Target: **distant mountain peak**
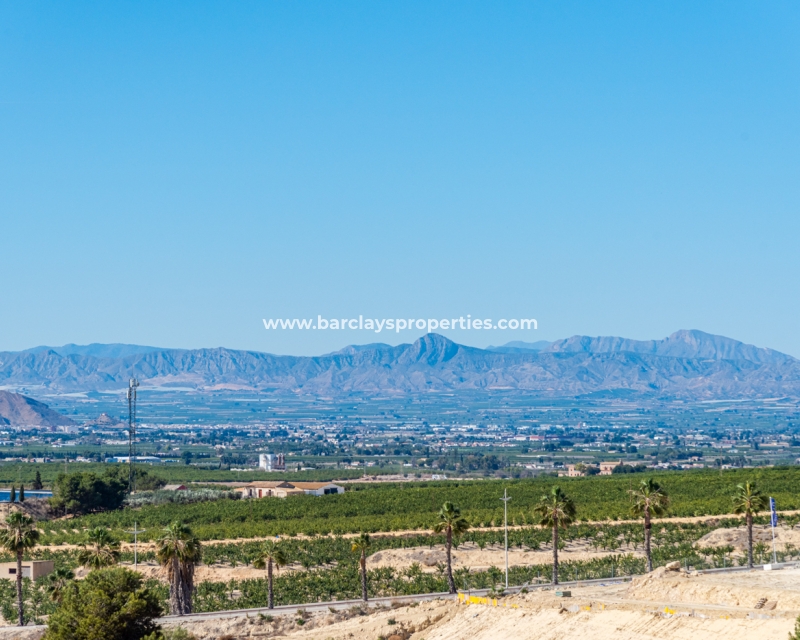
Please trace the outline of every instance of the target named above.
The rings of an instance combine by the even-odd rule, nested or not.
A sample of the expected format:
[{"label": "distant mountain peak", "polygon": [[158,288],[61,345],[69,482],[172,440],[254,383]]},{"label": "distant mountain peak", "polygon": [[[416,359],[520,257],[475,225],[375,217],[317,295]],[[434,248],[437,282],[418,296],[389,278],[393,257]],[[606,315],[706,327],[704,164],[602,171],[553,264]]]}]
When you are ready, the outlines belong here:
[{"label": "distant mountain peak", "polygon": [[51,427],[65,425],[73,425],[74,423],[71,419],[51,409],[45,404],[26,396],[6,391],[0,391],[0,423],[12,426],[42,426]]},{"label": "distant mountain peak", "polygon": [[434,333],[429,333],[424,335],[410,345],[401,358],[402,363],[423,363],[431,366],[440,364],[446,362],[454,357],[462,347],[444,336]]}]

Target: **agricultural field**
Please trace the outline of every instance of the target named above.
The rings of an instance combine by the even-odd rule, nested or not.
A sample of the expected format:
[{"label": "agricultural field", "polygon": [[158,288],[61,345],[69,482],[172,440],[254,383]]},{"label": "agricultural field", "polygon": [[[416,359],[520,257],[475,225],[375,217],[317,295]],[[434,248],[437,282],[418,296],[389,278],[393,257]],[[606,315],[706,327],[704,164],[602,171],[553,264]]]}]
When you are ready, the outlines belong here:
[{"label": "agricultural field", "polygon": [[[275,585],[276,605],[358,598],[360,594],[357,558],[351,550],[352,538],[340,536],[317,536],[309,538],[297,536],[281,540],[289,564],[277,573]],[[562,533],[560,548],[561,552],[560,579],[564,581],[642,574],[645,568],[642,553],[643,531],[640,523],[582,524],[572,525]],[[195,602],[197,612],[265,606],[267,585],[264,573],[251,568],[262,543],[239,541],[204,545]],[[419,534],[373,536],[368,567],[370,597],[447,591],[443,564],[411,562],[401,566],[380,566],[379,557],[387,551],[441,550],[444,540],[443,535]],[[739,565],[745,557],[730,545],[704,547],[695,543],[716,532],[736,529],[743,523],[737,518],[708,518],[698,522],[659,522],[654,529],[653,556],[657,567],[676,560],[689,570]],[[549,581],[551,567],[548,559],[551,551],[550,532],[534,525],[510,530],[509,541],[512,557],[509,579],[511,584],[535,584]],[[460,589],[496,588],[504,580],[501,561],[489,567],[470,567],[456,562],[455,577]],[[458,542],[455,555],[492,551],[499,560],[503,545],[503,531],[495,530],[469,530]],[[156,569],[155,557],[151,548],[145,543],[139,554],[140,568],[163,599],[167,599],[167,587]],[[57,566],[78,570],[76,548],[41,547],[31,554],[34,558],[55,560]],[[513,556],[522,553],[538,552],[538,564],[513,565]],[[797,559],[800,551],[789,545],[783,545],[778,554],[778,561]],[[30,601],[41,602],[45,614],[48,604],[37,593],[43,587],[27,582]],[[13,590],[0,591],[0,606],[10,607],[14,599]],[[800,520],[800,516],[789,516],[781,522],[784,529],[791,530]],[[133,563],[132,549],[128,545],[119,560],[128,567]],[[249,568],[250,578],[227,578],[239,568]],[[769,557],[768,545],[759,544],[756,552]],[[0,561],[10,561],[12,556],[0,556]],[[217,573],[221,578],[201,579]]]},{"label": "agricultural field", "polygon": [[[203,543],[194,599],[196,612],[264,606],[267,596],[266,574],[253,566],[266,538],[278,536],[287,561],[275,577],[275,604],[295,604],[356,598],[360,596],[358,556],[351,551],[353,536],[363,531],[373,533],[367,566],[370,597],[447,591],[442,535],[430,533],[443,501],[456,502],[472,528],[455,540],[454,577],[459,589],[499,588],[504,581],[503,566],[502,493],[505,488],[512,499],[509,509],[510,584],[535,584],[549,581],[551,572],[551,532],[539,526],[532,510],[538,499],[557,484],[576,501],[577,520],[561,534],[559,576],[562,581],[635,575],[645,572],[642,522],[631,519],[629,491],[640,479],[640,475],[582,478],[539,477],[535,479],[356,484],[340,495],[243,500],[226,497],[187,504],[154,504],[87,515],[39,521],[41,540],[28,557],[54,560],[56,565],[80,572],[77,551],[89,528],[105,527],[124,544],[119,562],[131,568],[133,560],[130,530],[135,525],[146,530],[139,538],[139,571],[165,602],[169,591],[157,564],[152,543],[171,521],[187,522]],[[735,484],[754,479],[765,494],[775,497],[782,511],[780,544],[775,558],[779,561],[796,559],[800,542],[793,529],[800,521],[800,500],[793,491],[800,480],[800,468],[765,468],[741,470],[670,472],[652,474],[670,495],[670,512],[653,527],[653,560],[657,567],[676,560],[688,570],[739,565],[745,561],[740,542],[742,519],[730,516]],[[41,619],[52,607],[41,583],[24,582],[32,620]],[[14,592],[4,583],[0,584],[0,609],[13,616]],[[759,536],[755,561],[769,559],[771,548]],[[768,519],[763,515],[755,519],[762,530]],[[12,560],[6,553],[0,561]]]},{"label": "agricultural field", "polygon": [[[62,473],[91,472],[102,474],[115,467],[123,467],[126,475],[128,466],[120,464],[98,463],[28,463],[4,461],[0,463],[0,486],[24,484],[28,486],[32,483],[38,471],[46,487]],[[242,471],[223,469],[209,469],[190,465],[176,464],[153,467],[140,465],[138,469],[147,471],[169,483],[176,482],[184,483],[197,482],[247,482],[255,480],[272,480],[285,478],[286,474],[264,472],[257,469]],[[292,472],[292,478],[298,481],[319,481],[356,479],[364,475],[361,471],[345,469],[337,470],[325,470],[322,469]]]},{"label": "agricultural field", "polygon": [[[444,501],[450,501],[457,505],[473,527],[501,526],[503,515],[501,497],[505,488],[512,498],[509,507],[509,524],[530,526],[535,520],[531,510],[540,497],[556,484],[575,500],[579,521],[610,521],[629,518],[630,505],[629,490],[640,480],[640,476],[622,475],[589,478],[553,478],[549,476],[526,480],[481,480],[457,482],[349,484],[347,493],[323,497],[301,496],[287,499],[237,500],[151,506],[94,514],[63,521],[42,522],[41,527],[49,544],[74,543],[79,540],[80,531],[97,526],[107,527],[120,536],[136,522],[148,530],[141,539],[148,540],[158,536],[160,528],[175,520],[189,523],[200,540],[222,540],[280,535],[317,535],[422,530],[431,528]],[[800,467],[714,471],[664,472],[647,475],[659,481],[670,496],[669,516],[684,517],[729,514],[732,508],[732,497],[736,484],[754,479],[763,492],[775,498],[781,510],[800,509],[800,496],[795,492],[800,483]]]}]

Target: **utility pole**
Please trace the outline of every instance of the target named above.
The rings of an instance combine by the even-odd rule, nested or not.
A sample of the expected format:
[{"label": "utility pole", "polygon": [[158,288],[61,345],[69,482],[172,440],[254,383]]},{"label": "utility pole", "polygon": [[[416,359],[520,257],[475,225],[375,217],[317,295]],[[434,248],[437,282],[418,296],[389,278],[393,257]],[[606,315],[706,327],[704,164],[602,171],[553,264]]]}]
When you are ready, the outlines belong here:
[{"label": "utility pole", "polygon": [[778,519],[776,507],[776,503],[773,497],[769,497],[769,503],[771,514],[772,545],[773,548],[772,559],[773,566],[777,561],[776,557],[775,536],[775,529],[778,523]]},{"label": "utility pole", "polygon": [[138,567],[138,534],[144,533],[147,530],[143,529],[139,530],[136,521],[134,523],[134,529],[131,531],[126,532],[134,535],[134,568]]},{"label": "utility pole", "polygon": [[129,493],[135,492],[135,445],[136,411],[137,389],[139,385],[137,378],[131,378],[129,382],[129,387],[127,391],[127,395],[129,419]]},{"label": "utility pole", "polygon": [[508,539],[507,516],[507,505],[511,498],[507,496],[507,489],[504,489],[504,497],[500,499],[504,502],[504,523],[505,545],[505,587],[507,590],[509,585],[508,576]]}]

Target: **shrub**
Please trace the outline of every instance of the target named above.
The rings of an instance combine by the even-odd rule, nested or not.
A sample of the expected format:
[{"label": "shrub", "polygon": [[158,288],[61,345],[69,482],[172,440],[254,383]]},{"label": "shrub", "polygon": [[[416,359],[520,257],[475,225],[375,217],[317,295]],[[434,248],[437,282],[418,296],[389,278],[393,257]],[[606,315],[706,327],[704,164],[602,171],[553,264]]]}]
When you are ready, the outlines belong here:
[{"label": "shrub", "polygon": [[175,627],[163,631],[164,640],[197,640],[196,636],[195,636],[187,631],[182,627]]},{"label": "shrub", "polygon": [[799,616],[796,620],[794,632],[789,634],[789,640],[800,640],[800,618]]},{"label": "shrub", "polygon": [[126,484],[117,478],[109,475],[101,476],[91,472],[79,472],[67,474],[60,473],[53,486],[53,496],[49,501],[55,509],[74,514],[84,514],[99,511],[118,509],[122,504],[127,488]]},{"label": "shrub", "polygon": [[77,583],[77,587],[66,592],[59,608],[49,618],[47,631],[43,640],[99,640],[103,638],[118,638],[128,640],[140,640],[148,637],[153,640],[164,637],[154,619],[161,615],[162,609],[156,594],[143,586],[140,574],[123,568],[112,568],[93,571],[83,580]]}]

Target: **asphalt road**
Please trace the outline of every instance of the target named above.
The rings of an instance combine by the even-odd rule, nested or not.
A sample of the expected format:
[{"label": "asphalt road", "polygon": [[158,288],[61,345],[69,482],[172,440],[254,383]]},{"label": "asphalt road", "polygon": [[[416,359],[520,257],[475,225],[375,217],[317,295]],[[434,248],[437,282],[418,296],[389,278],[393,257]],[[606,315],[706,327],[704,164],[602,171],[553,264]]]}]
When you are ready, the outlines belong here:
[{"label": "asphalt road", "polygon": [[[329,601],[328,602],[278,606],[271,609],[265,607],[200,613],[183,616],[164,616],[160,620],[165,622],[192,621],[265,615],[291,615],[303,610],[310,613],[333,610],[343,610],[364,604],[362,600]],[[432,593],[401,596],[371,598],[367,604],[371,607],[390,606],[394,603],[405,604],[440,599],[453,599],[457,597],[448,593]],[[558,587],[566,589],[570,587],[617,584],[630,581],[632,576],[625,577],[561,582]],[[504,593],[515,594],[524,588],[528,590],[543,589],[553,589],[552,584],[529,585],[509,587]],[[730,567],[706,570],[701,573],[722,573],[748,571],[748,567]],[[484,596],[490,593],[488,589],[468,591],[471,595]],[[794,567],[797,563],[775,564],[776,568]],[[763,569],[763,565],[756,565],[754,569]]]}]

